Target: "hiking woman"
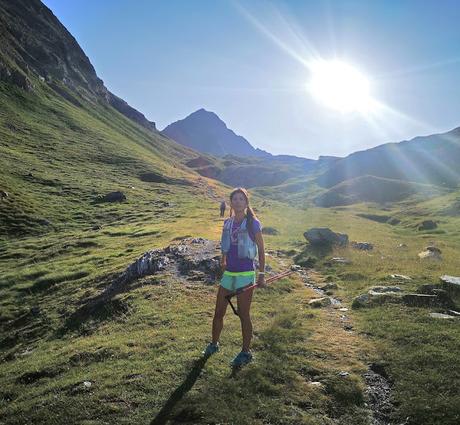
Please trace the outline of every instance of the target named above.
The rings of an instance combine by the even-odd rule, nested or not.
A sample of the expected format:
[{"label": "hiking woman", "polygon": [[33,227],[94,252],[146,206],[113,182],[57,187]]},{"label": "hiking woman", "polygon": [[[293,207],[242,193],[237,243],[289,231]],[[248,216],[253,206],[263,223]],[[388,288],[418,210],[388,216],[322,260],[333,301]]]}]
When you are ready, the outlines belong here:
[{"label": "hiking woman", "polygon": [[[221,240],[221,249],[222,253],[221,262],[223,274],[218,290],[212,328],[212,341],[208,345],[203,353],[208,356],[213,354],[219,350],[219,339],[223,326],[223,320],[228,304],[226,296],[240,289],[255,284],[256,276],[254,260],[258,252],[259,270],[257,277],[257,285],[265,288],[265,257],[264,244],[261,230],[262,226],[249,204],[249,195],[245,188],[234,188],[230,195],[230,217],[224,221]],[[252,326],[250,311],[253,289],[237,294],[238,314],[241,322],[242,336],[242,349],[230,363],[235,367],[241,366],[251,361],[253,357],[250,351],[250,345],[252,337]]]}]

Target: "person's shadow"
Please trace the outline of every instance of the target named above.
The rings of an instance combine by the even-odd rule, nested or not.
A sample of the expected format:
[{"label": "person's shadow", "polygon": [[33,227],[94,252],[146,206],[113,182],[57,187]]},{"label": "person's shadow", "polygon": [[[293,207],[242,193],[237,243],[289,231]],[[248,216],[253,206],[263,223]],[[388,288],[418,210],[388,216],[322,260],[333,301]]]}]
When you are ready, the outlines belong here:
[{"label": "person's shadow", "polygon": [[202,355],[202,357],[196,360],[192,368],[187,376],[179,387],[171,394],[169,398],[153,420],[149,423],[152,425],[158,425],[165,424],[169,417],[174,407],[187,393],[192,388],[200,374],[206,362],[210,356]]}]

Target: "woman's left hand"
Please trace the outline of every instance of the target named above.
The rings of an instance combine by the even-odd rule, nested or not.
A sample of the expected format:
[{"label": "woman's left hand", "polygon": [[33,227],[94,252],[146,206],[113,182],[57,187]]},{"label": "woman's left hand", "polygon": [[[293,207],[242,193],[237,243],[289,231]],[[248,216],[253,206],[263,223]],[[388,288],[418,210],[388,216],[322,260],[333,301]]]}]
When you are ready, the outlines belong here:
[{"label": "woman's left hand", "polygon": [[267,286],[267,284],[265,282],[265,276],[261,274],[259,274],[257,280],[257,284],[258,286],[263,288]]}]

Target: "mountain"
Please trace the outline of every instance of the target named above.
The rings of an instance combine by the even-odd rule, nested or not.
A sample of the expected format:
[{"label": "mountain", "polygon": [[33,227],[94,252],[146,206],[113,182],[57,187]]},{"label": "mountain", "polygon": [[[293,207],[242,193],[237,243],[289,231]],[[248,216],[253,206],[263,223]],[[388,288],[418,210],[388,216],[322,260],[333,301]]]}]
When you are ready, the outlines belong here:
[{"label": "mountain", "polygon": [[440,187],[453,188],[457,187],[460,182],[459,164],[460,160],[460,127],[445,133],[417,137],[409,141],[384,144],[368,150],[357,152],[337,161],[333,162],[329,169],[317,178],[317,183],[323,187],[330,188],[349,179],[367,175],[410,182],[435,185]]},{"label": "mountain", "polygon": [[[46,6],[38,0],[0,0],[0,189],[9,195],[0,200],[0,236],[14,240],[22,236],[48,234],[85,228],[110,226],[128,217],[135,221],[144,215],[152,221],[164,218],[170,220],[181,212],[178,206],[172,213],[167,206],[177,196],[184,202],[193,202],[197,195],[203,204],[214,202],[216,183],[211,190],[206,181],[184,164],[198,154],[160,134],[152,123],[121,99],[109,92],[97,75],[89,60],[76,41]],[[117,196],[125,202],[103,204],[98,202],[111,192],[123,192]],[[130,203],[136,203],[136,213],[132,215]]]},{"label": "mountain", "polygon": [[207,111],[203,108],[194,112],[183,119],[175,122],[162,129],[162,133],[179,143],[192,148],[200,152],[207,153],[218,156],[222,156],[229,154],[243,157],[247,156],[266,157],[271,155],[261,149],[255,149],[245,138],[236,134],[230,129],[226,125],[214,112]]},{"label": "mountain", "polygon": [[0,36],[2,42],[0,46],[0,81],[14,84],[26,90],[30,91],[34,89],[33,75],[67,100],[79,107],[81,97],[91,102],[99,102],[108,104],[127,117],[148,129],[155,130],[155,123],[147,120],[143,114],[130,106],[126,102],[109,91],[98,76],[89,60],[74,38],[47,7],[37,0],[0,0]]}]

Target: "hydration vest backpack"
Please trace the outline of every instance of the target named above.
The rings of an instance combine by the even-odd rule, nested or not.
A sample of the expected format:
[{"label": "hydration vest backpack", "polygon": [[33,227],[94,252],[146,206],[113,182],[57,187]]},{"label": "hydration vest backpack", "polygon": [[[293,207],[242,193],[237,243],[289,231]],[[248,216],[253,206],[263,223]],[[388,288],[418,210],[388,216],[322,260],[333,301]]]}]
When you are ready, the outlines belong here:
[{"label": "hydration vest backpack", "polygon": [[[238,258],[245,258],[252,259],[256,258],[257,254],[257,246],[250,236],[247,227],[247,218],[245,218],[241,224],[237,234]],[[221,251],[226,254],[230,250],[231,240],[231,233],[234,220],[234,217],[231,217],[224,225],[221,238]]]}]

